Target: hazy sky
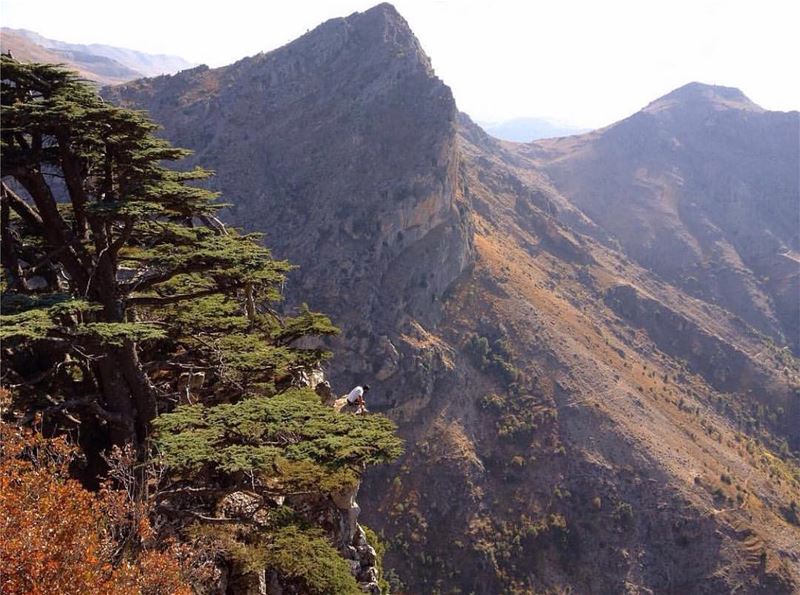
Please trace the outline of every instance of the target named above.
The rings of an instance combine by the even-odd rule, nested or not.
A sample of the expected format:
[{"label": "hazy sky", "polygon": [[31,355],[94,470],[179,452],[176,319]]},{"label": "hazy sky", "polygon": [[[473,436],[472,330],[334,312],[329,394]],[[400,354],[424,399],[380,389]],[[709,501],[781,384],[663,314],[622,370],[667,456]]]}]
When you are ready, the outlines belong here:
[{"label": "hazy sky", "polygon": [[[583,127],[600,127],[627,116],[663,94],[692,80],[737,87],[765,108],[777,110],[800,109],[800,0],[663,0],[397,0],[393,3],[408,21],[431,58],[438,75],[452,88],[460,109],[481,121],[527,116],[548,117]],[[215,1],[189,0],[141,0],[121,2],[110,0],[0,0],[0,21],[3,26],[32,29],[45,36],[69,42],[110,44],[149,52],[174,54],[216,67],[282,45],[327,19],[366,9],[376,3],[372,0]]]}]

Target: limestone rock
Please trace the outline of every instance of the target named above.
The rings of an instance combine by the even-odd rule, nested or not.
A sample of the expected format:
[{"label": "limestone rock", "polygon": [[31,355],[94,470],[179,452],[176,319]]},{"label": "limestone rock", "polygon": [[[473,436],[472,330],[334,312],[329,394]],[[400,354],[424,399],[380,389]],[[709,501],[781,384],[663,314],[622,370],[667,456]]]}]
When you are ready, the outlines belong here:
[{"label": "limestone rock", "polygon": [[[287,303],[303,300],[331,315],[343,334],[325,345],[337,353],[327,372],[335,385],[353,386],[375,376],[369,404],[398,420],[409,447],[402,463],[367,474],[368,524],[414,538],[406,552],[394,552],[393,563],[412,592],[428,593],[444,579],[463,592],[500,593],[524,586],[536,591],[623,592],[628,581],[642,591],[667,592],[685,587],[697,592],[796,592],[800,577],[797,531],[781,522],[779,503],[789,493],[736,447],[742,414],[766,404],[778,416],[759,422],[759,434],[799,449],[797,371],[775,367],[784,356],[765,345],[756,330],[798,348],[797,115],[753,109],[738,93],[695,86],[673,94],[619,123],[582,136],[517,146],[493,140],[461,114],[408,27],[391,6],[385,5],[328,22],[289,45],[223,68],[194,70],[110,89],[109,98],[150,110],[168,139],[197,151],[191,162],[219,173],[209,184],[225,192],[228,222],[266,233],[273,253],[300,266],[287,281]],[[358,508],[354,492],[300,504],[363,578],[370,578],[370,551],[358,542]],[[725,462],[763,505],[723,515],[710,510],[709,491],[687,478]],[[759,535],[772,556],[779,553],[791,581],[771,586],[730,523]],[[684,517],[698,524],[697,536],[670,538],[671,526]],[[483,336],[490,352],[476,358],[464,341],[471,333]],[[627,502],[635,513],[630,527],[623,528],[610,512]],[[747,393],[731,394],[736,376],[747,377]],[[675,404],[685,401],[695,409],[694,417]],[[600,510],[588,505],[596,495],[604,504]],[[419,564],[420,553],[441,563]],[[712,425],[720,440],[705,440]]]},{"label": "limestone rock", "polygon": [[267,524],[268,520],[268,512],[265,507],[265,500],[261,495],[250,492],[240,491],[229,493],[219,501],[217,508],[217,512],[218,516],[226,518],[233,518],[245,520],[252,520],[260,524]]},{"label": "limestone rock", "polygon": [[379,337],[378,348],[380,366],[378,370],[375,374],[375,378],[380,381],[384,381],[388,379],[398,371],[400,356],[397,350],[394,346],[391,341],[385,334]]}]

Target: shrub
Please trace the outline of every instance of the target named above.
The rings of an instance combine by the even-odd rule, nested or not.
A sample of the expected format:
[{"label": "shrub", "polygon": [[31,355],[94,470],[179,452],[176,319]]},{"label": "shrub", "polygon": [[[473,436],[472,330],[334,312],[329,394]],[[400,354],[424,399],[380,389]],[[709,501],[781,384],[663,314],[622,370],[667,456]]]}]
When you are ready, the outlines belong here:
[{"label": "shrub", "polygon": [[[128,543],[125,547],[114,539],[123,520],[116,515],[124,495],[109,489],[94,495],[68,476],[68,468],[76,452],[62,439],[48,440],[35,433],[13,429],[0,423],[0,561],[0,593],[51,593],[68,594],[101,593],[106,594],[191,595],[184,571],[177,558],[181,550],[169,547],[161,551],[148,542],[153,533],[145,516],[132,536],[126,531]],[[123,556],[114,560],[114,553],[122,550]]]},{"label": "shrub", "polygon": [[621,525],[628,528],[631,524],[634,518],[632,506],[628,503],[619,501],[617,504],[613,512],[614,519]]},{"label": "shrub", "polygon": [[273,540],[265,549],[265,565],[275,570],[286,582],[298,585],[304,593],[312,595],[324,595],[333,593],[345,595],[359,595],[361,591],[352,575],[348,564],[328,542],[318,533],[311,531],[303,531],[295,527],[287,527],[275,535]]},{"label": "shrub", "polygon": [[500,338],[490,345],[489,340],[485,337],[473,334],[468,339],[466,346],[468,352],[473,358],[480,370],[495,373],[507,387],[519,380],[521,375],[519,370],[510,362],[511,356],[506,340]]}]

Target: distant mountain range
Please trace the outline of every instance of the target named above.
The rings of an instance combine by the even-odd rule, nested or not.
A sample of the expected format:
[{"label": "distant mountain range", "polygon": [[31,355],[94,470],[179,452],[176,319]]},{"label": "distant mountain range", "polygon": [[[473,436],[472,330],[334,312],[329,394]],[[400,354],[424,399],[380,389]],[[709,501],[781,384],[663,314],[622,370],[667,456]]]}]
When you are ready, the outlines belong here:
[{"label": "distant mountain range", "polygon": [[31,30],[4,28],[0,32],[0,46],[3,52],[11,51],[15,58],[22,61],[57,63],[62,63],[74,69],[82,76],[89,80],[105,85],[121,83],[144,77],[172,74],[195,65],[179,57],[167,55],[156,55],[128,49],[99,44],[88,45],[68,43],[46,38]]},{"label": "distant mountain range", "polygon": [[579,134],[589,129],[574,127],[545,118],[527,117],[521,117],[499,122],[478,121],[479,125],[489,134],[499,139],[526,143],[540,139],[563,137]]}]

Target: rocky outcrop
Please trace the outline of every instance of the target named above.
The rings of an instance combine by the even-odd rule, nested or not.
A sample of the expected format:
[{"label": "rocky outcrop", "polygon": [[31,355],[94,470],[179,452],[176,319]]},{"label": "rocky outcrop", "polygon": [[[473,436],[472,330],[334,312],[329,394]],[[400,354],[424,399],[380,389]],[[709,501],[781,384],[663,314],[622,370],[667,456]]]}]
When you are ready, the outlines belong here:
[{"label": "rocky outcrop", "polygon": [[[371,595],[381,595],[379,562],[375,549],[369,542],[365,532],[358,522],[361,509],[356,499],[361,481],[328,494],[273,496],[268,497],[255,492],[240,490],[227,493],[218,500],[214,515],[229,522],[238,520],[264,528],[270,525],[275,508],[285,505],[302,516],[304,522],[322,530],[328,543],[334,547],[348,564],[351,572],[362,591]],[[267,567],[255,572],[250,571],[240,572],[237,565],[218,560],[205,584],[197,587],[200,592],[209,595],[232,592],[242,595],[288,595],[298,593],[296,584],[289,583],[277,572]],[[324,402],[332,404],[330,385],[320,369],[312,369],[297,373],[294,384],[300,387],[307,387],[316,391]]]},{"label": "rocky outcrop", "polygon": [[[323,504],[304,502],[296,497],[294,503],[302,510],[312,510],[308,518],[329,519],[327,526],[329,540],[349,563],[351,572],[364,592],[373,595],[380,595],[378,560],[374,547],[370,545],[364,530],[358,523],[361,509],[356,500],[361,482],[330,494],[329,502]],[[334,393],[322,370],[314,369],[301,374],[297,380],[298,386],[306,386],[314,390],[320,397],[323,403],[333,407],[334,401]],[[270,595],[280,595],[280,590],[275,590],[279,582],[276,577],[272,577]]]},{"label": "rocky outcrop", "polygon": [[380,595],[379,579],[377,565],[377,559],[375,550],[368,542],[364,531],[357,521],[361,510],[356,501],[360,484],[330,496],[337,508],[339,520],[339,531],[335,542],[343,556],[350,564],[352,574],[356,579],[364,592],[374,595]]}]

